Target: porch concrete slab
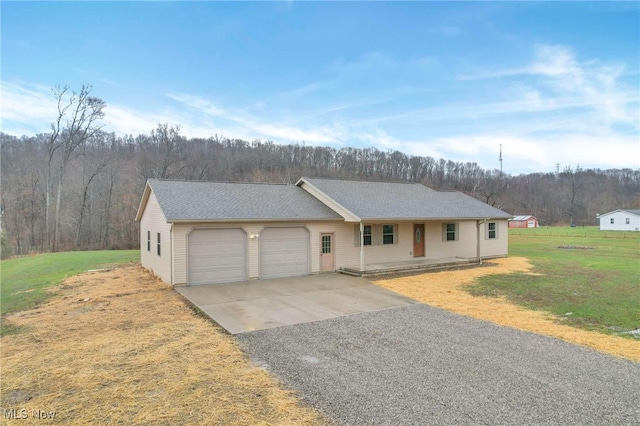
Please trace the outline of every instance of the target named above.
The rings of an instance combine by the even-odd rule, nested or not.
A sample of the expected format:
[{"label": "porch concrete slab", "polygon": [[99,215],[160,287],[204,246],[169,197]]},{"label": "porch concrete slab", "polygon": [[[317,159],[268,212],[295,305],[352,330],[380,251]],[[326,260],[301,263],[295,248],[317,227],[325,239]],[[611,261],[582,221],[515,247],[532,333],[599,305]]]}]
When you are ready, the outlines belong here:
[{"label": "porch concrete slab", "polygon": [[349,315],[411,305],[418,302],[374,285],[362,278],[338,274],[321,274],[308,276],[224,284],[178,287],[176,290],[229,332],[234,334],[334,318]]}]

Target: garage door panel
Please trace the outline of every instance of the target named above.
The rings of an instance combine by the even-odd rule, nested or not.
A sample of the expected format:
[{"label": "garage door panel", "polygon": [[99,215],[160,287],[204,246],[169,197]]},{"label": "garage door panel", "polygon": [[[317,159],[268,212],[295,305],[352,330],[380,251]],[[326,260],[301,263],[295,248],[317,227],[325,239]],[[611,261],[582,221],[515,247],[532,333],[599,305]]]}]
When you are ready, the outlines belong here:
[{"label": "garage door panel", "polygon": [[306,228],[298,227],[290,228],[267,228],[262,231],[261,236],[261,249],[260,253],[261,273],[261,278],[271,278],[306,275],[309,273],[309,233]]},{"label": "garage door panel", "polygon": [[246,235],[242,229],[199,229],[191,232],[188,238],[188,248],[189,284],[192,285],[246,281]]}]

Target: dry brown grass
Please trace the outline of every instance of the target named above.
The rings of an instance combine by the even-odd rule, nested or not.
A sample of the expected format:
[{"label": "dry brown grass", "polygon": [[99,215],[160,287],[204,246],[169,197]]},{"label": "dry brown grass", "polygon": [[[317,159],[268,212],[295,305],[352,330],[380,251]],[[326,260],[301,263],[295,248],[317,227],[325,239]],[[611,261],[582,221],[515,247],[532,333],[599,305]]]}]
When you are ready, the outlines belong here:
[{"label": "dry brown grass", "polygon": [[[58,296],[39,308],[14,315],[7,319],[15,325],[28,327],[24,333],[2,337],[0,400],[2,409],[26,409],[29,419],[15,420],[16,424],[41,424],[42,420],[33,419],[31,410],[57,411],[54,421],[64,424],[289,424],[321,424],[326,421],[313,409],[303,406],[294,394],[286,390],[264,371],[251,363],[241,351],[234,339],[216,326],[192,312],[175,292],[135,264],[106,272],[87,273],[68,279],[56,291]],[[7,421],[1,411],[2,423]]]},{"label": "dry brown grass", "polygon": [[492,322],[497,324],[558,338],[573,343],[590,347],[599,351],[640,362],[640,343],[631,340],[590,331],[582,330],[559,323],[560,318],[547,312],[530,310],[513,304],[504,298],[483,297],[473,296],[461,288],[465,285],[472,283],[476,278],[491,274],[532,273],[533,267],[526,258],[511,257],[491,261],[492,266],[461,270],[436,272],[397,278],[375,280],[376,284],[424,303],[442,308],[449,311]]}]

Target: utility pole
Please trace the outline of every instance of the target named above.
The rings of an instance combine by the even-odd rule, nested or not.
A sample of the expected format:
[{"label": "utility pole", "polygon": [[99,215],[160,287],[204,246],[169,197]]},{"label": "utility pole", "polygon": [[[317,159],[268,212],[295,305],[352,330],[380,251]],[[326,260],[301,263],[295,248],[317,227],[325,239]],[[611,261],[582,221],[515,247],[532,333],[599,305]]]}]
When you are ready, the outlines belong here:
[{"label": "utility pole", "polygon": [[503,172],[503,165],[502,150],[502,146],[500,143],[499,147],[500,145],[499,163],[500,161],[500,173],[502,176]]}]

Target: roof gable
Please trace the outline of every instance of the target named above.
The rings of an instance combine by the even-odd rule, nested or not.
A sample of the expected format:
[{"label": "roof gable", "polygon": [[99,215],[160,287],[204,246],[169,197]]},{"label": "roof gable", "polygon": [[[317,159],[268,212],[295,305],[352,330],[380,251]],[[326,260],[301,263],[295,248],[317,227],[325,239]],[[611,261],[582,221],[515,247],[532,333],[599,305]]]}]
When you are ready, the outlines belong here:
[{"label": "roof gable", "polygon": [[439,192],[417,183],[398,183],[342,180],[309,178],[303,177],[296,184],[304,188],[304,183],[310,184],[361,220],[412,219],[455,219],[510,218],[511,215],[464,194],[457,192]]},{"label": "roof gable", "polygon": [[150,179],[147,183],[137,218],[138,221],[144,210],[144,204],[148,198],[147,190],[153,191],[168,222],[183,221],[236,221],[259,220],[263,221],[286,220],[339,220],[343,218],[308,193],[294,185],[278,184],[231,183]]},{"label": "roof gable", "polygon": [[640,216],[640,209],[618,209],[613,211],[599,215],[598,216],[599,218],[607,216],[616,213],[628,213],[636,216]]}]

